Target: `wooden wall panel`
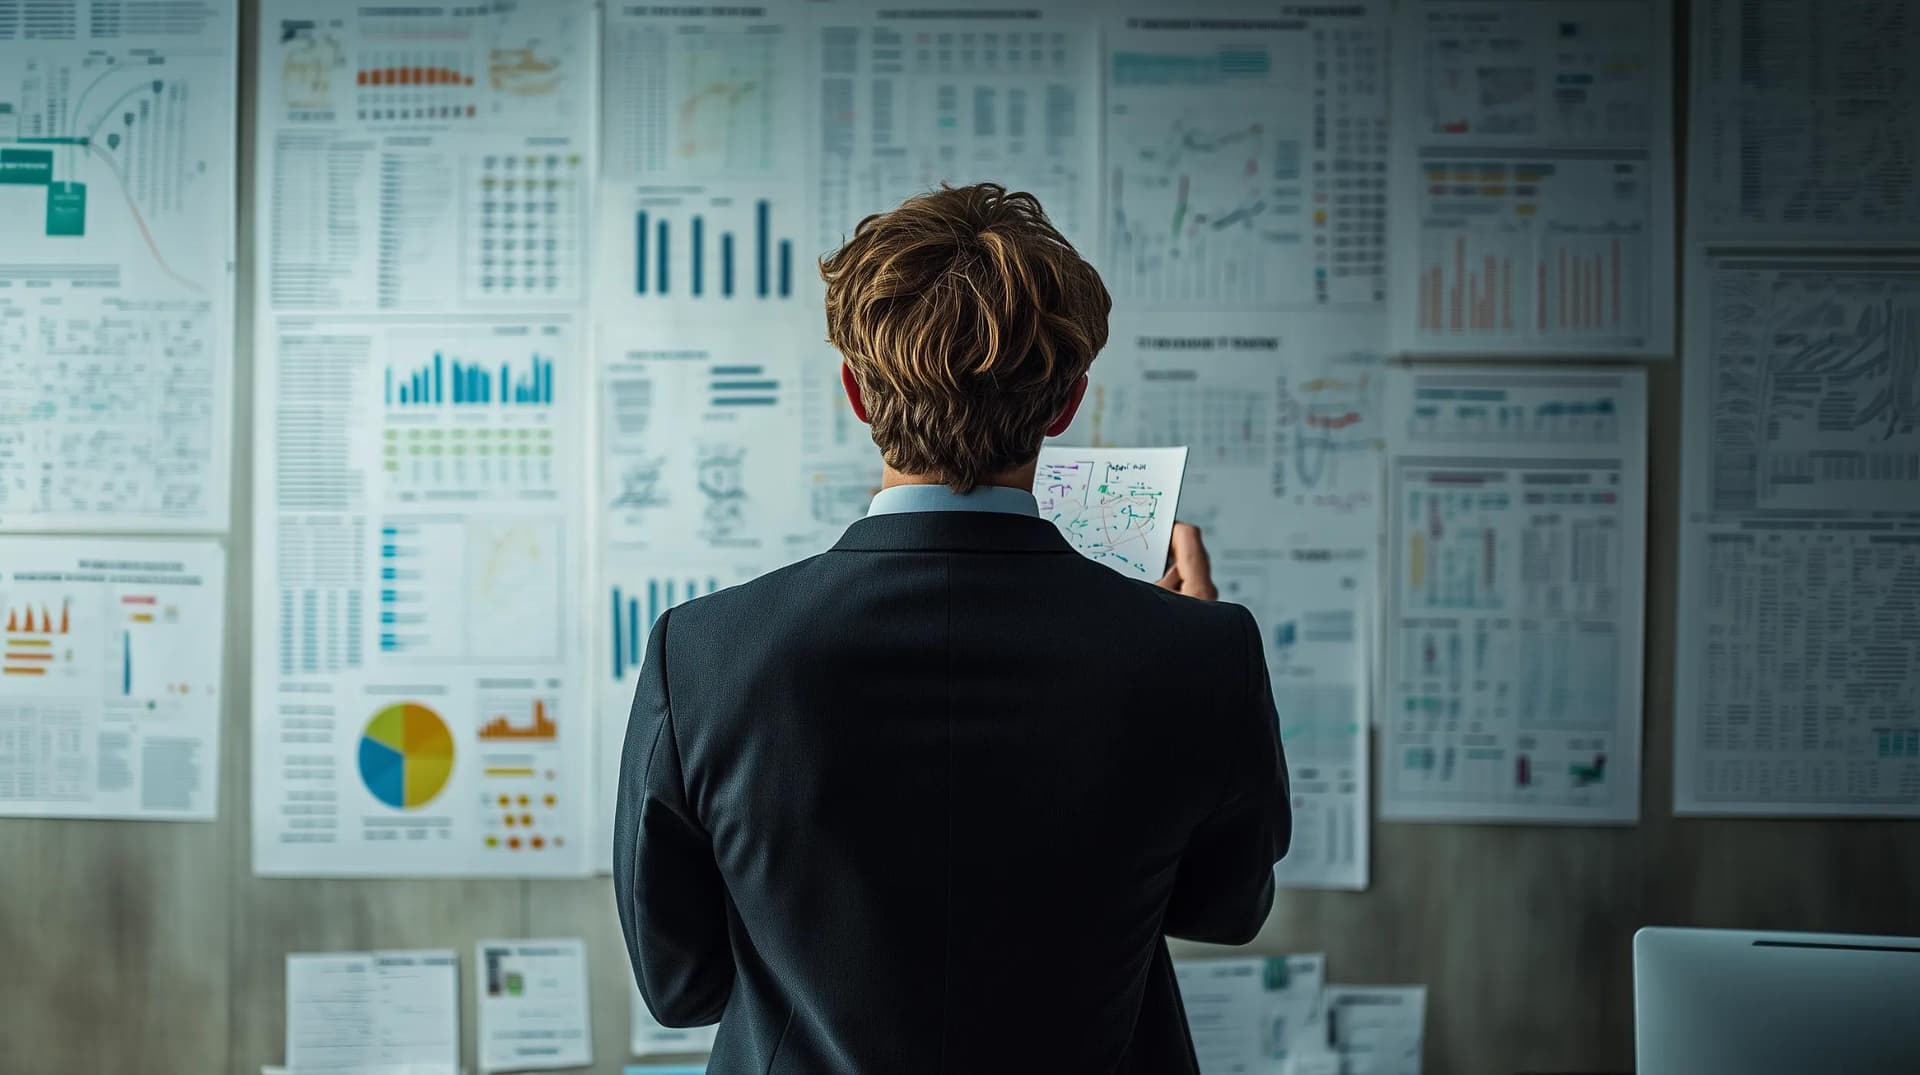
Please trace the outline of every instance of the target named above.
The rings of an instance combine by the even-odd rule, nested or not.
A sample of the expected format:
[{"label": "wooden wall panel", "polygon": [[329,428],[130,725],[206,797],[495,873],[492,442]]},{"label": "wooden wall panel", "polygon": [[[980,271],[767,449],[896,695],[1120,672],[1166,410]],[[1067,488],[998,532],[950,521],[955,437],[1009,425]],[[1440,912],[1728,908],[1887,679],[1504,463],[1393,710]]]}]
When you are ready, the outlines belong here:
[{"label": "wooden wall panel", "polygon": [[[1632,1068],[1630,934],[1643,923],[1920,934],[1920,823],[1672,819],[1670,782],[1680,380],[1677,362],[1653,366],[1643,822],[1628,828],[1375,824],[1372,889],[1362,894],[1287,892],[1251,952],[1326,951],[1334,981],[1429,985],[1428,1070],[1432,1075],[1626,1071]],[[251,258],[241,257],[235,529],[230,541],[227,700],[221,819],[210,826],[2,820],[0,832],[0,1068],[9,1072],[105,1071],[251,1074],[283,1057],[284,955],[290,951],[451,946],[461,953],[467,1062],[473,1062],[473,943],[486,936],[583,936],[589,949],[597,1073],[617,1073],[626,1057],[629,978],[607,881],[271,881],[251,876],[248,813],[249,563]],[[241,196],[252,198],[252,95],[257,8],[242,4]],[[252,250],[251,200],[242,200],[240,250]],[[1178,955],[1217,954],[1202,946],[1178,945]]]},{"label": "wooden wall panel", "polygon": [[27,1073],[149,1071],[216,1072],[228,1070],[229,990],[229,922],[233,899],[225,824],[125,824],[98,821],[0,820],[0,1071]]}]

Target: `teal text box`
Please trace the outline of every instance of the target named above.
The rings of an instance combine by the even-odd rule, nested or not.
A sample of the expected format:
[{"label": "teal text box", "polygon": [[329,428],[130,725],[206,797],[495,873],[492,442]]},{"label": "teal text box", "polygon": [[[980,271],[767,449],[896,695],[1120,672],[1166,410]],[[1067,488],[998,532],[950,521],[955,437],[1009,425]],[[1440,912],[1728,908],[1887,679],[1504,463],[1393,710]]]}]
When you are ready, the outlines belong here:
[{"label": "teal text box", "polygon": [[85,231],[86,188],[84,184],[74,182],[50,183],[48,190],[46,225],[46,235],[51,236],[83,236]]},{"label": "teal text box", "polygon": [[49,150],[6,148],[0,150],[0,185],[32,185],[45,186],[51,184],[53,171],[53,153]]}]

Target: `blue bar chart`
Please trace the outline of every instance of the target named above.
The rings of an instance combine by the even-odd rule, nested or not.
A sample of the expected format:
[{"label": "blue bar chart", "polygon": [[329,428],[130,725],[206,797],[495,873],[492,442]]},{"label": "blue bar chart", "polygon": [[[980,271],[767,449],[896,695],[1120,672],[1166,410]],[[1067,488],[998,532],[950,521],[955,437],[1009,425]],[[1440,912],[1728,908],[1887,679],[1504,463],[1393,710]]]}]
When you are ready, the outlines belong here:
[{"label": "blue bar chart", "polygon": [[695,572],[685,576],[662,577],[647,579],[643,593],[628,593],[618,586],[611,587],[611,638],[613,679],[622,681],[641,665],[643,641],[651,627],[668,609],[697,597],[717,592],[722,587],[718,577]]},{"label": "blue bar chart", "polygon": [[[793,297],[793,240],[776,234],[773,206],[766,198],[751,202],[750,235],[740,235],[741,228],[723,226],[743,215],[738,206],[724,205],[701,211],[651,207],[637,210],[634,219],[634,292],[637,296],[662,298],[783,300]],[[737,250],[752,261],[751,266],[741,265]],[[684,243],[675,233],[684,233]]]},{"label": "blue bar chart", "polygon": [[553,358],[534,352],[521,362],[502,362],[496,367],[491,362],[465,361],[436,349],[430,359],[410,369],[388,366],[385,376],[385,402],[389,407],[492,406],[550,406],[552,402]]}]

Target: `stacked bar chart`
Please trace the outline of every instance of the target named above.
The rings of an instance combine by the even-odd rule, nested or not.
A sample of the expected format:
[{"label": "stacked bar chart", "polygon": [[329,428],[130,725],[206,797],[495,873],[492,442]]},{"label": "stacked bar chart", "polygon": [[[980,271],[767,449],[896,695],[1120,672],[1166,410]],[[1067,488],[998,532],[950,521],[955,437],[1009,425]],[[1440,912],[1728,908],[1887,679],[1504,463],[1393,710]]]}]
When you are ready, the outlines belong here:
[{"label": "stacked bar chart", "polygon": [[[740,216],[738,207],[724,206],[706,213],[649,207],[634,212],[634,293],[641,297],[708,299],[752,298],[756,300],[789,299],[793,290],[793,246],[791,238],[775,236],[771,201],[759,198],[752,203],[750,233],[743,238],[736,229],[709,225],[709,212],[721,212],[730,219]],[[742,258],[751,258],[751,266],[742,265]]]}]

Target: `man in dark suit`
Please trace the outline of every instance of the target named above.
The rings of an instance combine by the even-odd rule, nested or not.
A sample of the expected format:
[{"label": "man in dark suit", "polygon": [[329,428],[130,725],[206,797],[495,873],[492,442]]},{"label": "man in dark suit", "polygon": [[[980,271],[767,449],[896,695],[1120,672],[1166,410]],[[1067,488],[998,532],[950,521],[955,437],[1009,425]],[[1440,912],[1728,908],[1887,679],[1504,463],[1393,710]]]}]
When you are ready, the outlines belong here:
[{"label": "man in dark suit", "polygon": [[831,551],[670,611],[653,627],[625,741],[615,840],[615,896],[639,987],[654,1016],[669,1027],[721,1023],[709,1070],[718,1073],[1194,1072],[1195,1060],[1163,935],[1230,945],[1251,941],[1267,916],[1290,829],[1285,771],[1258,627],[1245,608],[1215,602],[1197,532],[1180,529],[1174,567],[1158,587],[1130,580],[1076,553],[1036,511],[1030,488],[1040,441],[1069,425],[1107,332],[1108,292],[1029,197],[986,184],[934,192],[862,222],[849,243],[823,261],[830,337],[842,353],[845,390],[887,463],[882,491]]}]

